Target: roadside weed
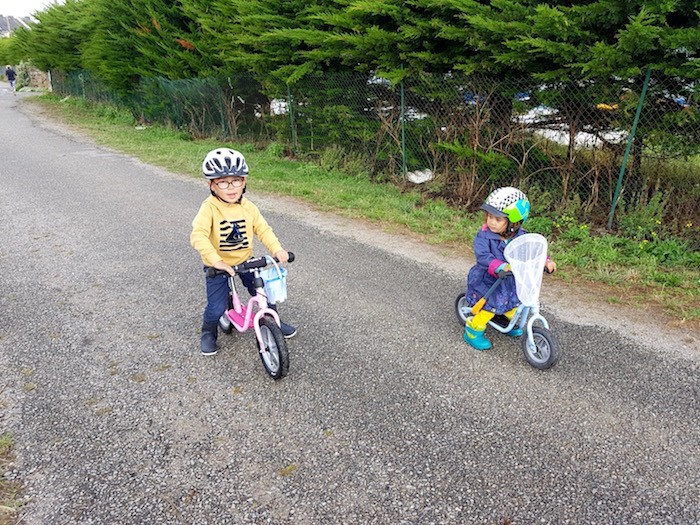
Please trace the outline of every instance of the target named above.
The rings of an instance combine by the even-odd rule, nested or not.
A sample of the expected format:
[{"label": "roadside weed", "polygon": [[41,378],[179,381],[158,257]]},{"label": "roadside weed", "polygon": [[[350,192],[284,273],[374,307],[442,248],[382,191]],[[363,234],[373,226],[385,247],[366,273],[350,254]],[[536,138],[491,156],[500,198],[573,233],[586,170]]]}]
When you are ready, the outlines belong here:
[{"label": "roadside weed", "polygon": [[6,473],[7,469],[12,463],[14,459],[12,452],[12,446],[13,442],[11,434],[4,433],[0,435],[0,525],[13,525],[18,523],[18,510],[23,504],[20,500],[20,483],[6,479]]}]

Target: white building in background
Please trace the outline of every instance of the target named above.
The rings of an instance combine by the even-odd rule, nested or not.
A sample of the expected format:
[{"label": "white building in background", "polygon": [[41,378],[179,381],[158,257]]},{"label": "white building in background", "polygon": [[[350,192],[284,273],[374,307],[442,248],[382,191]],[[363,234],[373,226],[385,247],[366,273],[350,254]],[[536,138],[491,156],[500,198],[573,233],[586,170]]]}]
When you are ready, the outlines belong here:
[{"label": "white building in background", "polygon": [[29,27],[29,23],[33,20],[30,16],[19,17],[11,16],[7,16],[0,14],[0,36],[5,37],[9,36],[14,30],[20,27]]}]

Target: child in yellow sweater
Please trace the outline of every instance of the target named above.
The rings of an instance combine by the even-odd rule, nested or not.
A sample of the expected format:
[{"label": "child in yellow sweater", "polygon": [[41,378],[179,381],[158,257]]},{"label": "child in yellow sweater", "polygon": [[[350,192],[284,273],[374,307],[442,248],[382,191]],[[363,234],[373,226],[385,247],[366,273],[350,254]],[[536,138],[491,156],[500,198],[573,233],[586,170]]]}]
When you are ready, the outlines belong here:
[{"label": "child in yellow sweater", "polygon": [[[202,165],[203,175],[207,179],[211,195],[202,204],[192,223],[191,244],[199,253],[206,270],[210,266],[234,276],[232,267],[245,261],[252,256],[252,235],[256,236],[270,253],[281,262],[287,262],[289,256],[256,206],[244,196],[249,168],[241,152],[226,148],[217,148],[206,155]],[[203,314],[201,349],[202,355],[215,355],[219,320],[226,309],[230,290],[227,275],[220,274],[214,277],[206,277],[207,304]],[[251,274],[243,273],[239,277],[250,293],[255,294]],[[282,332],[286,339],[296,335],[296,327],[281,322]],[[268,305],[274,309],[276,305]]]}]

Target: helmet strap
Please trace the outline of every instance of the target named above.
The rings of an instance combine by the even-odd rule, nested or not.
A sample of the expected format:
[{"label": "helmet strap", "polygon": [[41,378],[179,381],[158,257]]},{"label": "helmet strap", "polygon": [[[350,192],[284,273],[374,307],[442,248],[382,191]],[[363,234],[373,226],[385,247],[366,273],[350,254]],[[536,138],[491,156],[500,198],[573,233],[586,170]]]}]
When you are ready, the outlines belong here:
[{"label": "helmet strap", "polygon": [[519,221],[514,223],[509,221],[506,227],[505,233],[507,238],[511,238],[516,235],[522,225],[523,221]]}]

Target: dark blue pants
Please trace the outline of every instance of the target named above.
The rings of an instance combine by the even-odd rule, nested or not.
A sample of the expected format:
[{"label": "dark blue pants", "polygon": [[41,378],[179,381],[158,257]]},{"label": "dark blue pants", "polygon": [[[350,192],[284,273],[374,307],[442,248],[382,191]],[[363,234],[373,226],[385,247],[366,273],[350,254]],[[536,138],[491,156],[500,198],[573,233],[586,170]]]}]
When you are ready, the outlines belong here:
[{"label": "dark blue pants", "polygon": [[[214,277],[206,276],[206,282],[207,304],[203,316],[203,322],[212,324],[217,322],[228,306],[228,300],[230,289],[228,282],[229,274],[221,274]],[[256,294],[253,285],[253,274],[245,272],[237,275],[251,296]]]}]

